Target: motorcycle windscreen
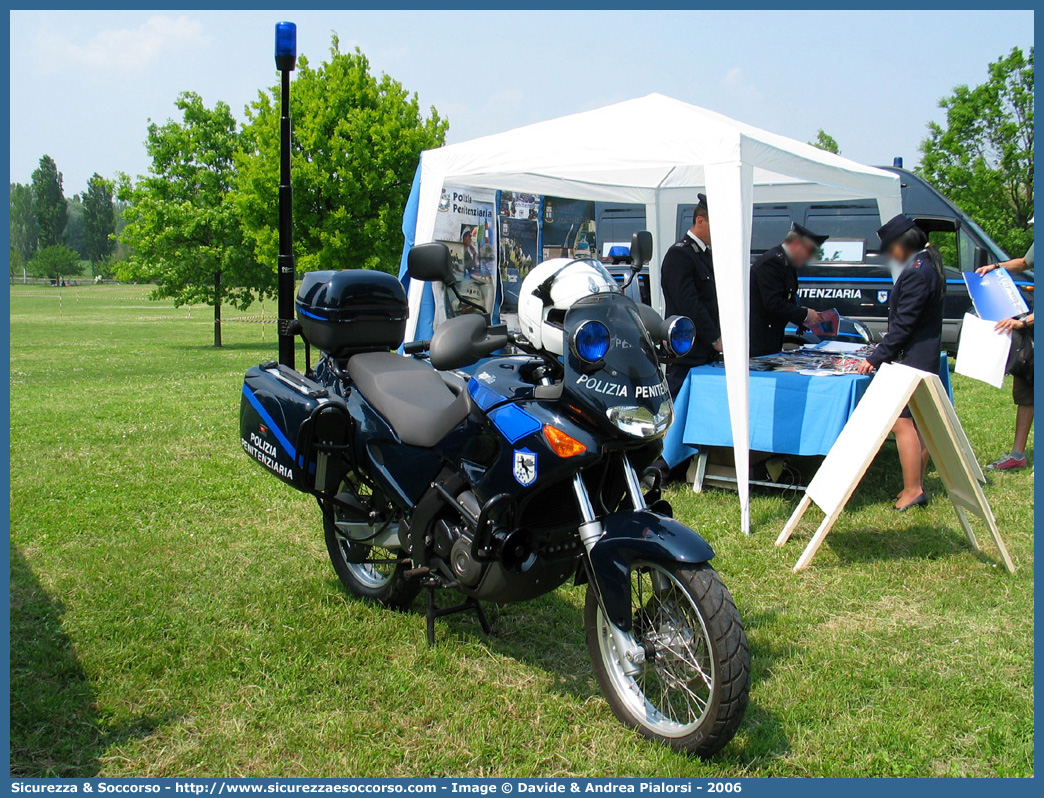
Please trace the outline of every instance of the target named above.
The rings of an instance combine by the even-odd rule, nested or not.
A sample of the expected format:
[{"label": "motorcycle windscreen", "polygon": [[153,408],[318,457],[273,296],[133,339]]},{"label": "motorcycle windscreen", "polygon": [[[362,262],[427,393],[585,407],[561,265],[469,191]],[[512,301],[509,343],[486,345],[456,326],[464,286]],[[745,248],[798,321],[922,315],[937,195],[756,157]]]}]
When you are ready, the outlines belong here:
[{"label": "motorcycle windscreen", "polygon": [[[601,422],[604,426],[635,440],[649,440],[662,437],[673,420],[673,408],[667,385],[660,368],[655,348],[632,300],[620,293],[595,294],[579,300],[567,311],[563,325],[566,337],[565,358],[565,389],[574,403]],[[602,331],[591,323],[604,325],[608,332],[608,344],[601,356],[603,342],[599,337]]]}]

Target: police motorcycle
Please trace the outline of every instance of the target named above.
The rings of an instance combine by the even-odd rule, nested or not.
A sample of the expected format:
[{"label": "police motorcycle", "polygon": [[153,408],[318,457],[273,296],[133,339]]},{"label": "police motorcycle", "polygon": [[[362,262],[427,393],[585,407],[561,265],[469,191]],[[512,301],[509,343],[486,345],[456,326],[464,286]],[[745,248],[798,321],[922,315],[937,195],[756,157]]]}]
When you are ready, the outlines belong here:
[{"label": "police motorcycle", "polygon": [[[693,323],[683,316],[662,320],[651,308],[631,301],[596,260],[558,258],[536,266],[522,283],[519,300],[520,334],[513,336],[475,312],[439,324],[430,341],[408,344],[401,355],[408,305],[402,284],[388,273],[357,270],[306,273],[295,301],[301,335],[323,355],[305,375],[273,361],[248,370],[241,405],[242,445],[247,454],[284,482],[316,497],[322,512],[327,549],[334,569],[348,592],[392,608],[406,608],[422,590],[427,592],[427,639],[433,643],[435,618],[455,611],[474,610],[486,632],[491,631],[480,602],[508,603],[534,599],[570,581],[587,586],[584,620],[588,651],[599,685],[619,720],[647,737],[704,757],[717,751],[732,738],[748,704],[749,648],[734,600],[709,562],[715,553],[701,536],[673,518],[657,487],[643,496],[639,475],[657,456],[674,412],[659,363],[687,352],[693,341]],[[410,278],[456,287],[448,249],[436,242],[415,247],[407,256]],[[638,268],[647,260],[652,238],[644,232],[632,243]],[[458,593],[461,603],[438,608],[435,593]],[[509,345],[519,354],[495,355]]]}]

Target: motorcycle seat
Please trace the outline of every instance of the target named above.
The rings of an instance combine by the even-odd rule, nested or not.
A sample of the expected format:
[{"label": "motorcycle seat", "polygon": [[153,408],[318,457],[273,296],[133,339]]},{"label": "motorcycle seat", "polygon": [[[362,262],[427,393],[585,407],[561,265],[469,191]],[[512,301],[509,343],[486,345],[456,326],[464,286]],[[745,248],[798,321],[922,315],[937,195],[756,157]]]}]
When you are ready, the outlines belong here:
[{"label": "motorcycle seat", "polygon": [[353,384],[366,400],[384,417],[403,443],[408,445],[429,448],[435,445],[466,418],[469,412],[468,391],[455,392],[428,362],[390,352],[359,353],[350,358],[347,365],[347,372]]}]

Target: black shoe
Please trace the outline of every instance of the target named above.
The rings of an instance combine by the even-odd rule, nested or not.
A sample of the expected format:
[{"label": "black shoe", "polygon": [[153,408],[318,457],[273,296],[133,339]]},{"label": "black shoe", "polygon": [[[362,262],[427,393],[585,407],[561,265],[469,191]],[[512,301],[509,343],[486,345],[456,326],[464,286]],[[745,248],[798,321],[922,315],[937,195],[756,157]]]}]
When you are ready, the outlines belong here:
[{"label": "black shoe", "polygon": [[909,503],[900,507],[893,508],[898,512],[904,512],[913,507],[924,507],[928,505],[928,497],[926,492],[922,492],[918,497]]}]

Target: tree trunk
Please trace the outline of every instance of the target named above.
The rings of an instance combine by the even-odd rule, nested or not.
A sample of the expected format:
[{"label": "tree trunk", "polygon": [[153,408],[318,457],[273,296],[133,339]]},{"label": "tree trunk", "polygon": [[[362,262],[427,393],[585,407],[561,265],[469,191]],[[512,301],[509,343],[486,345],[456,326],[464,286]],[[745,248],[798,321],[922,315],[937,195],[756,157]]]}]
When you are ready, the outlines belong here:
[{"label": "tree trunk", "polygon": [[222,347],[221,332],[221,272],[217,270],[214,274],[214,347]]}]

